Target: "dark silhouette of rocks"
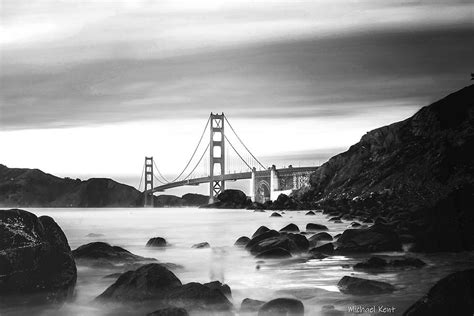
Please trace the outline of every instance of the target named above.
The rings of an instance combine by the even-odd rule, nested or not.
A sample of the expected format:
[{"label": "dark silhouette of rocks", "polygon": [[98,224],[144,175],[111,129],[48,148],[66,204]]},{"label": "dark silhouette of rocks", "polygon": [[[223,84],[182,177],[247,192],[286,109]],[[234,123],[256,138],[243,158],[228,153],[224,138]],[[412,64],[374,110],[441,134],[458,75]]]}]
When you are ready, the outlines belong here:
[{"label": "dark silhouette of rocks", "polygon": [[312,211],[308,211],[305,215],[314,215],[316,214]]},{"label": "dark silhouette of rocks", "polygon": [[239,190],[228,189],[217,195],[217,199],[214,203],[202,206],[202,208],[208,208],[229,209],[246,209],[252,205],[251,199],[247,197],[245,193]]},{"label": "dark silhouette of rocks", "polygon": [[324,225],[320,224],[312,223],[308,223],[306,226],[306,231],[315,231],[328,230],[328,227]]},{"label": "dark silhouette of rocks", "polygon": [[228,297],[230,297],[232,296],[231,289],[227,284],[224,284],[219,281],[214,281],[202,284],[210,289],[216,289],[220,291],[225,295]]},{"label": "dark silhouette of rocks", "polygon": [[321,232],[312,236],[308,239],[310,242],[327,241],[332,241],[333,239],[333,238],[329,233],[325,232]]},{"label": "dark silhouette of rocks", "polygon": [[98,266],[112,266],[116,264],[133,263],[156,261],[156,259],[143,257],[136,255],[121,247],[117,246],[111,246],[110,244],[103,242],[93,242],[81,246],[71,252],[78,263],[82,264]]},{"label": "dark silhouette of rocks", "polygon": [[245,247],[247,245],[250,240],[250,238],[246,236],[243,236],[239,238],[235,241],[234,245],[236,246],[243,247]]},{"label": "dark silhouette of rocks", "polygon": [[168,244],[166,240],[164,238],[160,237],[155,237],[153,238],[152,238],[147,242],[146,247],[151,247],[162,248],[167,246]]},{"label": "dark silhouette of rocks", "polygon": [[202,242],[200,243],[199,243],[192,245],[192,248],[201,249],[206,248],[210,248],[210,244],[207,242]]},{"label": "dark silhouette of rocks", "polygon": [[334,250],[334,246],[332,243],[328,243],[317,247],[314,247],[309,250],[309,252],[318,252],[326,254],[333,254]]},{"label": "dark silhouette of rocks", "polygon": [[[282,252],[280,248],[291,254],[301,253],[307,251],[309,248],[309,243],[305,236],[299,234],[287,233],[280,233],[274,230],[270,230],[256,236],[248,242],[245,248],[251,253],[256,256],[262,255],[268,258],[269,256],[278,257],[276,256],[286,257],[286,253]],[[270,252],[271,250],[275,251]]]},{"label": "dark silhouette of rocks", "polygon": [[277,298],[266,303],[259,309],[258,316],[268,316],[283,315],[300,316],[304,316],[304,306],[302,302],[296,299],[288,298]]},{"label": "dark silhouette of rocks", "polygon": [[283,248],[279,247],[274,247],[268,250],[265,250],[256,255],[256,258],[261,259],[274,259],[289,258],[293,255],[287,250]]},{"label": "dark silhouette of rocks", "polygon": [[154,207],[197,207],[207,205],[209,201],[209,196],[198,194],[188,193],[180,197],[173,195],[168,195],[164,194],[162,195],[154,196]]},{"label": "dark silhouette of rocks", "polygon": [[282,215],[276,212],[274,212],[269,216],[272,217],[282,217]]},{"label": "dark silhouette of rocks", "polygon": [[287,225],[281,229],[280,228],[280,232],[299,232],[299,230],[298,226],[292,223],[291,223]]},{"label": "dark silhouette of rocks", "polygon": [[346,229],[338,239],[338,244],[337,251],[341,253],[346,252],[348,253],[353,252],[368,252],[391,251],[400,251],[402,247],[398,234],[389,228],[381,225],[374,224],[373,226],[365,229]]},{"label": "dark silhouette of rocks", "polygon": [[369,280],[355,277],[345,276],[338,282],[337,285],[340,291],[345,294],[360,295],[371,295],[389,293],[393,292],[395,289],[395,287],[388,283],[377,281]]},{"label": "dark silhouette of rocks", "polygon": [[270,230],[268,227],[264,226],[260,226],[254,233],[252,236],[252,238],[254,238],[259,235]]},{"label": "dark silhouette of rocks", "polygon": [[415,303],[404,312],[403,316],[421,316],[464,315],[473,315],[474,311],[474,269],[469,269],[451,274],[437,282],[428,292],[427,294]]},{"label": "dark silhouette of rocks", "polygon": [[342,215],[348,214],[363,221],[376,219],[380,217],[399,234],[414,235],[415,251],[457,251],[474,249],[474,213],[472,207],[474,201],[473,194],[474,128],[473,116],[474,85],[470,85],[428,106],[424,107],[408,119],[370,131],[345,152],[333,157],[312,174],[309,186],[294,193],[292,196],[308,208],[323,208],[327,213],[338,212]]},{"label": "dark silhouette of rocks", "polygon": [[395,259],[389,260],[388,261],[378,257],[372,257],[367,260],[363,262],[358,263],[354,266],[354,270],[373,270],[389,268],[418,268],[422,267],[427,264],[421,260],[417,258],[407,257],[403,257]]},{"label": "dark silhouette of rocks", "polygon": [[[60,302],[72,296],[77,277],[77,270],[66,236],[57,223],[49,216],[38,217],[30,212],[18,209],[0,210],[0,307],[10,304],[15,304]],[[15,302],[21,294],[20,303]]]},{"label": "dark silhouette of rocks", "polygon": [[187,316],[189,315],[185,308],[171,307],[166,307],[168,308],[163,308],[147,314],[147,316]]},{"label": "dark silhouette of rocks", "polygon": [[184,194],[181,198],[183,201],[183,205],[186,206],[200,206],[208,204],[209,200],[209,196],[205,195],[198,194],[192,193],[186,193],[188,194]]},{"label": "dark silhouette of rocks", "polygon": [[265,303],[264,301],[256,300],[248,298],[244,298],[246,299],[242,300],[240,310],[241,313],[246,313],[257,312],[260,308],[260,307],[264,305]]}]

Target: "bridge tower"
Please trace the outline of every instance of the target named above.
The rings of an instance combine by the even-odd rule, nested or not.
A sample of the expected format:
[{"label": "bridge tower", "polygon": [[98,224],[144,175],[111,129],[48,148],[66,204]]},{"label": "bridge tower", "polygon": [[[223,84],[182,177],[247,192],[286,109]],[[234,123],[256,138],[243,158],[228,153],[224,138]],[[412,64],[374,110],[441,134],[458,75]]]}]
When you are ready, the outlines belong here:
[{"label": "bridge tower", "polygon": [[144,198],[144,207],[153,207],[153,194],[151,190],[154,188],[153,183],[153,157],[145,157],[145,177]]},{"label": "bridge tower", "polygon": [[[225,190],[225,182],[222,178],[225,173],[225,147],[224,124],[225,118],[224,113],[218,114],[213,114],[211,111],[210,118],[210,187],[210,197],[209,202],[213,203],[218,194],[219,194]],[[216,175],[214,174],[216,165],[220,165],[220,174]],[[216,180],[216,176],[220,176],[220,180],[218,177]]]}]

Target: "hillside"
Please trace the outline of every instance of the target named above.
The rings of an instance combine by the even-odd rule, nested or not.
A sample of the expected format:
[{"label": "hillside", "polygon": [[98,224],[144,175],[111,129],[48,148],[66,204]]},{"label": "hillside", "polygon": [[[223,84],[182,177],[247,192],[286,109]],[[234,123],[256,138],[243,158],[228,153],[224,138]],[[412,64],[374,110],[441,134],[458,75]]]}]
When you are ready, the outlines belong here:
[{"label": "hillside", "polygon": [[423,232],[426,238],[428,229],[434,234],[442,232],[461,235],[454,239],[459,249],[474,249],[474,239],[467,229],[474,228],[472,204],[473,199],[474,157],[474,86],[471,85],[419,110],[415,115],[403,121],[379,128],[369,132],[347,151],[333,157],[319,168],[311,177],[310,186],[294,193],[294,197],[309,207],[321,206],[327,210],[361,217],[378,218],[389,223],[402,233],[411,233],[416,235],[415,226],[421,233],[416,238],[420,247],[426,250],[438,250],[453,247],[451,238],[441,242],[437,237],[432,241],[421,241]]},{"label": "hillside", "polygon": [[37,169],[9,168],[0,164],[0,206],[5,207],[127,207],[140,206],[142,203],[142,193],[130,186],[118,183],[110,179],[102,178],[94,178],[84,181],[78,179],[60,178],[43,172]]}]

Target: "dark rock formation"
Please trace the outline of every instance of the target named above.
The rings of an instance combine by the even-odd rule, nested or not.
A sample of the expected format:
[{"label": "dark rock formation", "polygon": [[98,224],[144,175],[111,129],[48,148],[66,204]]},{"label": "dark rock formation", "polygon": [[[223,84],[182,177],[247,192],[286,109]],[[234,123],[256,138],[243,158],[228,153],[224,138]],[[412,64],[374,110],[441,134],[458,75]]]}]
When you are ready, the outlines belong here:
[{"label": "dark rock formation", "polygon": [[[279,233],[274,230],[270,230],[251,239],[246,246],[247,250],[254,255],[258,255],[267,256],[275,254],[283,256],[287,256],[279,248],[283,249],[292,254],[303,252],[307,251],[309,247],[309,243],[305,236],[299,234],[285,233]],[[272,252],[267,252],[274,249],[279,249]],[[265,253],[264,255],[261,253]]]},{"label": "dark rock formation", "polygon": [[183,202],[183,206],[193,206],[195,207],[205,205],[209,203],[209,196],[205,195],[198,194],[192,193],[186,193],[188,194],[184,194],[181,198]]},{"label": "dark rock formation", "polygon": [[208,208],[229,209],[245,209],[252,205],[251,199],[247,197],[243,191],[231,189],[227,189],[218,195],[217,199],[214,203],[203,206],[200,207],[204,208]]},{"label": "dark rock formation", "polygon": [[103,242],[95,242],[83,245],[72,251],[73,256],[78,263],[83,264],[104,266],[117,264],[141,262],[157,261],[155,259],[142,257],[134,254],[125,249],[118,246],[111,246],[110,244]]},{"label": "dark rock formation", "polygon": [[155,311],[151,313],[147,314],[147,316],[187,316],[189,315],[185,308],[171,307],[166,307],[168,308],[163,308]]},{"label": "dark rock formation", "polygon": [[280,228],[280,232],[299,232],[299,229],[297,225],[291,223],[291,224],[286,225],[286,226],[281,229]]},{"label": "dark rock formation", "polygon": [[387,261],[381,258],[377,257],[371,257],[366,261],[358,263],[354,265],[354,270],[374,269],[379,269],[384,268],[388,265]]},{"label": "dark rock formation", "polygon": [[384,282],[369,280],[355,277],[345,276],[337,284],[340,291],[345,294],[362,295],[369,295],[389,293],[393,292],[395,289],[392,285]]},{"label": "dark rock formation", "polygon": [[331,235],[329,233],[325,232],[320,232],[310,237],[309,240],[310,244],[315,244],[319,241],[332,241],[333,239]]},{"label": "dark rock formation", "polygon": [[432,316],[457,315],[464,316],[473,315],[474,311],[474,269],[471,269],[451,274],[437,282],[429,291],[428,294],[412,305],[403,315],[406,316]]},{"label": "dark rock formation", "polygon": [[0,307],[9,304],[15,304],[16,296],[22,295],[22,304],[33,300],[37,303],[58,302],[70,297],[73,293],[77,277],[76,267],[67,239],[62,230],[52,218],[48,216],[37,217],[32,213],[18,209],[0,210]]},{"label": "dark rock formation", "polygon": [[146,247],[159,247],[157,248],[165,247],[167,246],[167,242],[164,238],[160,237],[155,237],[153,238],[152,238],[147,242]]},{"label": "dark rock formation", "polygon": [[245,298],[241,303],[240,312],[242,313],[246,313],[255,312],[259,310],[261,306],[262,306],[266,303],[264,301],[256,300],[248,298]]},{"label": "dark rock formation", "polygon": [[[472,212],[474,175],[474,128],[474,84],[456,92],[437,102],[423,108],[410,118],[369,132],[347,151],[332,158],[312,174],[309,186],[294,193],[293,197],[310,208],[321,208],[352,215],[362,220],[383,216],[391,227],[401,234],[409,234],[415,237],[415,251],[457,251],[474,249],[474,212]],[[438,233],[443,230],[447,235]]]},{"label": "dark rock formation", "polygon": [[165,301],[169,304],[179,307],[185,308],[188,310],[199,310],[208,312],[211,311],[228,311],[232,309],[232,304],[220,290],[208,287],[199,283],[192,282],[173,289],[166,296]]},{"label": "dark rock formation", "polygon": [[210,289],[216,289],[220,291],[225,295],[228,297],[230,297],[232,296],[231,292],[231,288],[226,284],[224,284],[219,281],[214,281],[202,284]]},{"label": "dark rock formation", "polygon": [[289,258],[291,257],[291,253],[287,250],[279,247],[274,247],[268,250],[265,250],[259,253],[256,257],[256,258],[261,259],[274,259]]},{"label": "dark rock formation", "polygon": [[367,252],[390,251],[400,251],[402,246],[397,234],[388,227],[374,224],[373,226],[366,229],[349,229],[344,231],[342,235],[338,239],[338,243],[337,252]]},{"label": "dark rock formation", "polygon": [[269,208],[273,210],[279,210],[294,209],[298,209],[300,204],[295,199],[284,194],[280,194],[275,201],[274,200]]},{"label": "dark rock formation", "polygon": [[277,298],[266,303],[259,309],[258,316],[284,316],[282,315],[291,316],[304,316],[304,306],[302,302],[298,300],[289,298]]},{"label": "dark rock formation", "polygon": [[305,215],[314,215],[316,214],[312,211],[308,211]]},{"label": "dark rock formation", "polygon": [[260,226],[254,233],[252,236],[252,238],[253,238],[265,232],[271,230],[265,226]]},{"label": "dark rock formation", "polygon": [[280,213],[274,212],[269,216],[272,217],[282,217],[282,215],[278,214]]},{"label": "dark rock formation", "polygon": [[245,247],[248,243],[250,240],[250,238],[246,236],[241,236],[243,237],[239,237],[235,242],[234,245],[236,246]]},{"label": "dark rock formation", "polygon": [[180,197],[172,195],[164,195],[154,196],[154,207],[197,207],[207,205],[209,201],[209,196],[198,194],[189,193]]},{"label": "dark rock formation", "polygon": [[118,183],[110,179],[102,178],[94,178],[84,181],[78,179],[74,180],[69,178],[60,178],[35,169],[9,168],[0,164],[0,205],[9,206],[50,207],[134,207],[142,205],[142,193],[130,186]]},{"label": "dark rock formation", "polygon": [[334,247],[332,243],[329,243],[316,247],[310,249],[310,252],[319,252],[325,254],[333,254],[334,251]]},{"label": "dark rock formation", "polygon": [[427,264],[421,260],[417,258],[407,257],[401,257],[394,259],[388,261],[378,257],[372,257],[367,260],[363,262],[358,263],[353,266],[354,270],[375,270],[389,268],[418,268],[422,267]]},{"label": "dark rock formation", "polygon": [[328,230],[328,227],[324,225],[320,224],[312,223],[308,223],[306,226],[306,231],[315,231]]},{"label": "dark rock formation", "polygon": [[210,244],[207,242],[202,242],[200,243],[199,243],[192,245],[192,248],[201,249],[206,248],[210,248]]}]

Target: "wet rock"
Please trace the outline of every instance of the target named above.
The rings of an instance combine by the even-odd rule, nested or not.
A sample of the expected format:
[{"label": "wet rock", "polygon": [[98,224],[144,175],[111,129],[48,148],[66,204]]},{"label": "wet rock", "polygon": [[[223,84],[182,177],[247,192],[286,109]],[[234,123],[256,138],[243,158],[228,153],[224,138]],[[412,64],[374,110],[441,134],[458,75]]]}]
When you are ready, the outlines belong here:
[{"label": "wet rock", "polygon": [[155,259],[142,257],[134,254],[125,249],[118,246],[111,246],[110,244],[103,242],[95,242],[83,245],[72,251],[72,253],[75,259],[79,264],[83,264],[101,266],[108,266],[116,264],[139,262],[147,262],[156,261]]},{"label": "wet rock", "polygon": [[195,244],[191,247],[194,248],[199,249],[210,248],[210,244],[207,242],[203,242]]},{"label": "wet rock", "polygon": [[345,230],[338,240],[339,245],[337,249],[338,252],[368,252],[391,251],[401,251],[401,242],[396,233],[392,230],[384,226],[379,225],[375,225],[365,229],[351,229]]},{"label": "wet rock", "polygon": [[113,274],[109,274],[103,277],[105,279],[117,279],[123,274],[121,273],[111,273]]},{"label": "wet rock", "polygon": [[237,209],[244,209],[248,208],[252,204],[251,200],[247,197],[245,193],[239,190],[227,189],[218,195],[215,203],[210,204],[200,207],[202,208]]},{"label": "wet rock", "polygon": [[10,304],[17,304],[12,295],[29,293],[31,297],[22,296],[21,304],[32,302],[39,303],[60,302],[72,296],[77,277],[76,266],[65,234],[56,222],[49,216],[38,217],[30,212],[18,209],[0,210],[0,307]]},{"label": "wet rock", "polygon": [[253,210],[256,212],[265,212],[265,208],[263,204],[258,202],[252,202],[246,209]]},{"label": "wet rock", "polygon": [[425,266],[426,264],[425,262],[417,258],[406,257],[404,258],[391,260],[389,264],[393,267],[400,268],[404,268],[408,267],[419,268]]},{"label": "wet rock", "polygon": [[137,302],[152,299],[162,299],[169,291],[182,285],[180,280],[170,271],[165,267],[159,264],[154,263],[145,265],[134,271],[128,271],[124,273],[108,288],[100,295],[96,298],[99,300],[128,301],[135,301]]},{"label": "wet rock", "polygon": [[211,289],[215,289],[220,291],[225,295],[228,297],[230,297],[232,296],[230,287],[226,284],[224,284],[219,281],[213,281],[203,284],[203,285]]},{"label": "wet rock", "polygon": [[328,257],[328,256],[320,252],[316,251],[310,251],[309,254],[309,259],[323,259]]},{"label": "wet rock", "polygon": [[265,232],[258,235],[257,235],[250,240],[245,247],[248,251],[249,250],[254,246],[264,240],[271,238],[281,236],[279,235],[281,234],[274,230],[269,230]]},{"label": "wet rock", "polygon": [[335,221],[333,222],[337,221],[341,221],[341,216],[335,216],[337,217],[332,217],[329,219],[327,220],[330,221]]},{"label": "wet rock", "polygon": [[433,316],[456,315],[473,315],[474,311],[474,269],[470,269],[451,274],[437,282],[428,292],[426,296],[423,297],[406,310],[403,315],[406,316]]},{"label": "wet rock", "polygon": [[292,252],[304,252],[308,250],[310,245],[310,244],[307,238],[304,235],[289,233],[288,234],[284,234],[296,245],[296,248],[292,250],[294,251]]},{"label": "wet rock", "polygon": [[167,242],[164,238],[160,237],[155,237],[153,238],[152,238],[147,242],[146,247],[165,247],[167,246]]},{"label": "wet rock", "polygon": [[200,283],[192,282],[173,289],[167,294],[165,300],[168,304],[179,307],[185,308],[190,311],[196,310],[209,312],[210,311],[229,311],[233,308],[232,304],[220,290],[210,288]]},{"label": "wet rock", "polygon": [[308,223],[306,226],[306,231],[324,231],[328,230],[328,227],[324,225],[313,223]]},{"label": "wet rock", "polygon": [[360,295],[371,295],[389,293],[393,292],[395,289],[395,287],[388,283],[377,281],[369,280],[355,277],[345,276],[338,282],[337,285],[340,291],[345,294]]},{"label": "wet rock", "polygon": [[243,313],[255,312],[259,310],[261,306],[262,306],[266,303],[264,301],[256,300],[248,298],[245,298],[241,303],[240,312]]},{"label": "wet rock", "polygon": [[256,256],[256,258],[263,259],[274,259],[287,258],[291,257],[291,253],[287,250],[279,247],[275,248],[272,248],[268,250],[266,250],[260,253]]},{"label": "wet rock", "polygon": [[187,316],[189,315],[185,308],[171,307],[166,307],[168,308],[163,308],[155,311],[151,313],[147,314],[147,316]]},{"label": "wet rock", "polygon": [[325,232],[321,232],[314,235],[309,238],[310,242],[313,241],[331,241],[333,240],[332,236],[329,233]]},{"label": "wet rock", "polygon": [[276,210],[293,210],[298,209],[299,205],[299,204],[295,199],[284,194],[280,194],[275,201],[274,200],[271,206],[271,209]]},{"label": "wet rock", "polygon": [[277,298],[266,303],[259,309],[258,316],[304,316],[304,306],[302,302],[298,300],[289,298]]},{"label": "wet rock", "polygon": [[292,224],[289,224],[281,229],[280,228],[280,232],[299,232],[299,229],[297,225],[290,223]]},{"label": "wet rock", "polygon": [[352,222],[351,225],[351,227],[356,228],[362,226],[360,223],[356,222]]},{"label": "wet rock", "polygon": [[337,234],[332,238],[337,239],[341,236],[343,235],[340,233],[338,234]]},{"label": "wet rock", "polygon": [[253,238],[261,234],[270,230],[270,229],[265,226],[260,226],[254,233],[252,236],[252,238]]},{"label": "wet rock", "polygon": [[269,216],[272,217],[282,217],[282,215],[278,214],[280,213],[274,212]]},{"label": "wet rock", "polygon": [[250,251],[253,255],[257,255],[269,250],[276,248],[282,248],[291,253],[298,253],[306,251],[309,247],[309,243],[305,237],[301,235],[297,234],[287,233],[279,233],[273,230],[271,230],[254,238],[247,244],[246,249]]},{"label": "wet rock", "polygon": [[354,265],[354,270],[373,269],[379,269],[384,268],[388,265],[387,261],[381,258],[377,257],[372,257],[367,260],[368,261],[358,263]]},{"label": "wet rock", "polygon": [[311,248],[309,251],[312,252],[320,252],[326,254],[333,254],[334,250],[334,247],[332,243],[329,243],[322,245],[318,247]]},{"label": "wet rock", "polygon": [[234,244],[235,246],[244,247],[247,245],[250,240],[250,238],[246,236],[241,236],[243,237],[240,237],[236,240]]},{"label": "wet rock", "polygon": [[308,211],[305,215],[314,215],[316,214],[312,211]]}]

